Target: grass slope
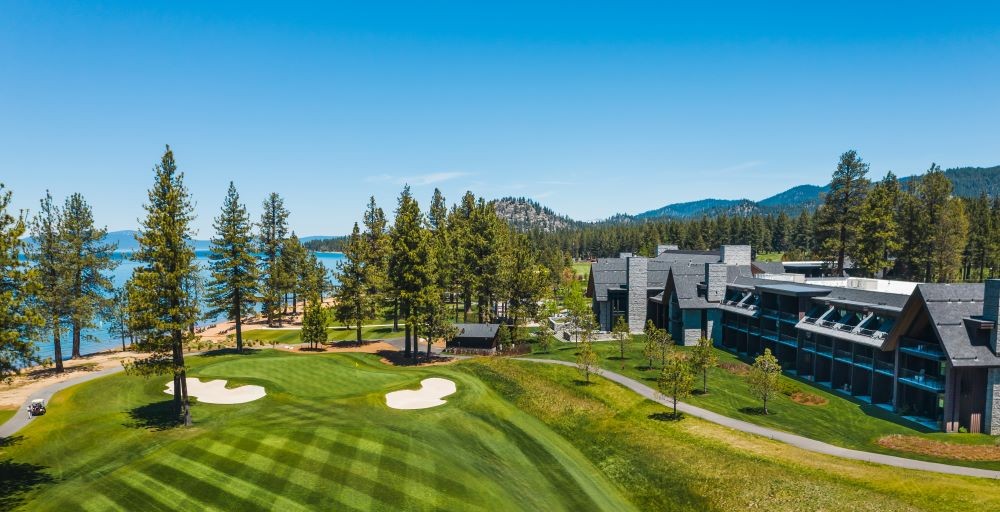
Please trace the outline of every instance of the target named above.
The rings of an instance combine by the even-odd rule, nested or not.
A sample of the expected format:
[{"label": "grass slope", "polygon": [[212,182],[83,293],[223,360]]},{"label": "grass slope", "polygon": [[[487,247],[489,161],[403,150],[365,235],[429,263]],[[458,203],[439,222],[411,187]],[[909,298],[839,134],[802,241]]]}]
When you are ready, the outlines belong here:
[{"label": "grass slope", "polygon": [[8,409],[0,409],[0,426],[16,414],[20,410],[15,408],[10,408]]},{"label": "grass slope", "polygon": [[[162,392],[166,377],[148,379],[119,374],[76,386],[54,396],[49,413],[0,448],[0,510],[19,508],[34,510],[263,510],[634,510],[613,484],[572,445],[535,418],[517,409],[475,378],[452,367],[394,368],[380,364],[374,356],[355,354],[302,355],[263,350],[253,354],[190,358],[192,377],[226,377],[233,386],[248,383],[264,385],[269,393],[264,399],[241,406],[197,404],[193,407],[194,428],[172,428],[168,420],[169,396]],[[416,411],[393,411],[384,405],[385,391],[417,387],[420,379],[439,375],[457,381],[459,391],[442,407]]]},{"label": "grass slope", "polygon": [[582,385],[579,374],[571,368],[497,359],[479,359],[462,365],[524,411],[533,414],[572,443],[621,488],[629,499],[642,510],[740,510],[761,509],[775,511],[827,510],[836,511],[862,510],[881,511],[912,510],[999,510],[1000,504],[996,481],[905,470],[815,454],[757,436],[742,433],[690,417],[677,421],[661,421],[665,408],[605,379],[597,378],[589,385]]},{"label": "grass slope", "polygon": [[[794,433],[840,446],[945,463],[1000,470],[1000,462],[974,462],[940,458],[893,450],[880,446],[876,442],[880,436],[892,434],[913,435],[951,442],[974,444],[992,444],[997,440],[989,435],[929,433],[876,407],[849,399],[840,394],[829,392],[783,375],[782,380],[807,392],[828,399],[828,404],[816,406],[798,404],[780,393],[767,405],[772,415],[759,415],[760,402],[749,394],[744,378],[721,368],[715,368],[709,371],[708,383],[709,394],[695,394],[683,400],[688,403],[725,415],[753,423]],[[601,366],[643,382],[655,389],[659,368],[647,369],[648,361],[642,358],[643,343],[638,341],[628,344],[625,360],[619,360],[619,346],[613,342],[594,342]],[[533,357],[575,361],[577,348],[575,344],[558,343],[552,353],[534,354]],[[733,364],[741,362],[733,354],[719,350],[715,350],[720,362]],[[695,385],[700,389],[701,379],[700,374]],[[676,350],[690,350],[683,346]]]}]

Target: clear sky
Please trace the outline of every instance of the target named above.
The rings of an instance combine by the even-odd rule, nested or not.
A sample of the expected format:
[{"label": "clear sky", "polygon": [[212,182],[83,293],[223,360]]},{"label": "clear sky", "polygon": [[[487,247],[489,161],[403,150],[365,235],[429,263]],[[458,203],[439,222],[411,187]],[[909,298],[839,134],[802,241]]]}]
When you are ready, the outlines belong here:
[{"label": "clear sky", "polygon": [[198,236],[206,239],[229,180],[234,180],[255,216],[266,193],[280,192],[292,212],[291,225],[301,235],[346,233],[371,194],[389,211],[404,181],[424,204],[438,185],[452,202],[466,189],[487,197],[528,196],[575,218],[590,220],[620,212],[635,213],[675,202],[710,197],[761,199],[797,184],[826,182],[841,151],[856,148],[878,178],[888,170],[904,175],[924,171],[933,160],[945,167],[1000,164],[1000,11],[986,3],[909,3],[874,8],[867,2],[793,2],[765,7],[702,1],[703,7],[677,7],[671,2],[625,3],[412,2],[392,4],[369,2],[322,6],[281,2],[52,2],[4,1],[0,15],[0,180],[14,191],[16,208],[34,208],[47,187],[58,198],[79,190],[92,202],[99,222],[113,230],[135,228],[156,161],[169,142],[198,204]]}]

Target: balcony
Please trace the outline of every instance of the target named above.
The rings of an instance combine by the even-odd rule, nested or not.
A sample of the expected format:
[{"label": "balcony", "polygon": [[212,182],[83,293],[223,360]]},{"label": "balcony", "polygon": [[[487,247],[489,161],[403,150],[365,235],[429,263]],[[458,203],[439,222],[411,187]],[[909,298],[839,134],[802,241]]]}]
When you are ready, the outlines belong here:
[{"label": "balcony", "polygon": [[840,349],[836,349],[834,352],[834,358],[838,360],[849,364],[853,363],[852,357],[852,353],[850,350]]},{"label": "balcony", "polygon": [[943,360],[947,357],[940,348],[939,346],[927,344],[918,344],[914,346],[900,346],[899,350],[904,353],[927,359],[938,361]]},{"label": "balcony", "polygon": [[809,317],[807,316],[803,318],[804,322],[811,324],[816,324],[819,320],[818,318],[814,317]]},{"label": "balcony", "polygon": [[769,329],[761,329],[761,337],[770,340],[777,342],[778,340],[778,335],[776,332]]},{"label": "balcony", "polygon": [[785,345],[793,348],[797,348],[798,344],[797,339],[784,335],[779,335],[778,342]]},{"label": "balcony", "polygon": [[890,376],[894,375],[894,362],[889,362],[883,361],[876,359],[874,362],[874,367],[875,371]]},{"label": "balcony", "polygon": [[908,369],[900,369],[899,381],[917,388],[939,393],[945,391],[945,379],[939,376],[923,373]]},{"label": "balcony", "polygon": [[803,341],[803,342],[801,346],[802,350],[807,351],[805,352],[815,353],[816,351],[816,346],[815,342],[807,341]]},{"label": "balcony", "polygon": [[779,316],[781,321],[788,323],[794,324],[799,321],[798,315],[794,313],[783,312],[779,312]]},{"label": "balcony", "polygon": [[870,370],[873,369],[873,359],[870,357],[856,354],[854,357],[854,365],[860,367],[866,368]]},{"label": "balcony", "polygon": [[815,348],[815,352],[820,355],[828,357],[832,357],[832,347],[827,345],[817,344]]}]

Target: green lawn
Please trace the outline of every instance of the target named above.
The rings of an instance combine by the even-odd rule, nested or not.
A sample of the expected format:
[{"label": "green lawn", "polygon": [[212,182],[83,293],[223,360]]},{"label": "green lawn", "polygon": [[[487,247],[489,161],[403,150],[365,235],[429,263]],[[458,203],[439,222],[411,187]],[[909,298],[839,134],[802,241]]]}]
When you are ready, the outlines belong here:
[{"label": "green lawn", "polygon": [[760,252],[762,253],[757,253],[756,258],[758,261],[771,262],[781,262],[784,253],[780,252],[768,252],[770,253]]},{"label": "green lawn", "polygon": [[[268,397],[245,405],[194,405],[195,427],[184,429],[167,424],[170,397],[162,392],[166,377],[145,378],[120,374],[76,386],[54,396],[49,413],[28,426],[14,441],[0,447],[0,510],[210,510],[494,510],[498,508],[533,510],[635,510],[606,476],[568,441],[503,399],[476,378],[453,367],[395,368],[381,364],[376,356],[357,354],[292,354],[267,350],[245,355],[191,357],[191,375],[208,378],[225,377],[234,385],[252,383],[266,386]],[[457,382],[459,391],[444,406],[420,411],[393,411],[384,405],[385,391],[417,387],[420,378],[445,376]]]},{"label": "green lawn", "polygon": [[[268,344],[296,344],[301,343],[300,329],[254,329],[243,332],[244,340],[262,341]],[[402,329],[404,324],[400,324],[400,331],[394,333],[391,327],[381,327],[365,326],[362,330],[362,336],[365,340],[403,337]],[[353,328],[339,327],[327,327],[328,341],[352,341],[356,339],[356,332]]]},{"label": "green lawn", "polygon": [[[721,368],[710,369],[708,381],[709,393],[704,395],[695,394],[683,400],[709,410],[753,423],[783,430],[844,447],[887,453],[940,462],[1000,470],[1000,462],[967,462],[923,456],[883,448],[874,442],[882,436],[890,434],[917,435],[953,442],[990,444],[996,442],[996,438],[986,435],[929,433],[880,409],[813,386],[783,375],[782,380],[806,392],[828,399],[828,404],[816,406],[798,404],[785,395],[778,394],[768,406],[770,414],[765,416],[758,413],[761,403],[748,393],[744,378]],[[643,342],[637,341],[630,344],[624,361],[619,359],[619,349],[615,342],[599,342],[594,344],[601,366],[633,378],[655,388],[659,369],[647,369],[648,361],[642,359]],[[558,343],[550,354],[536,354],[532,357],[575,360],[577,349],[576,344]],[[715,350],[720,362],[739,363],[738,359],[727,351]],[[681,351],[689,348],[677,347]]]},{"label": "green lawn", "polygon": [[[575,370],[488,357],[428,368],[392,368],[365,354],[295,354],[266,350],[248,354],[190,357],[191,376],[229,379],[232,385],[251,383],[266,386],[269,396],[246,405],[194,405],[195,427],[179,428],[167,422],[170,399],[162,390],[166,377],[146,378],[117,374],[59,392],[50,403],[50,411],[0,448],[0,510],[520,510],[778,510],[997,510],[1000,504],[995,481],[908,471],[806,453],[792,447],[697,420],[661,421],[664,408],[604,379],[583,386]],[[458,390],[444,406],[420,411],[395,411],[384,406],[384,392],[417,386],[420,378],[442,376],[456,381]]]},{"label": "green lawn", "polygon": [[10,409],[0,409],[0,426],[16,414],[20,410],[16,408]]},{"label": "green lawn", "polygon": [[588,278],[591,268],[591,263],[586,261],[582,262],[575,262],[571,265],[574,272],[574,274],[584,279]]}]

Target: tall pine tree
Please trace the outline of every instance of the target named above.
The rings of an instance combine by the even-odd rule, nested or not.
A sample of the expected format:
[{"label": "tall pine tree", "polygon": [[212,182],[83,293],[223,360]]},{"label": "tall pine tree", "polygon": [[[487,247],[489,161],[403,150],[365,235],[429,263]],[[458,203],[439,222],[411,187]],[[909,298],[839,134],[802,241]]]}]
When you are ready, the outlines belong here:
[{"label": "tall pine tree", "polygon": [[72,315],[71,290],[71,271],[67,263],[69,259],[66,246],[61,235],[63,228],[63,214],[48,191],[40,203],[40,208],[32,220],[31,227],[32,246],[29,256],[34,265],[33,274],[36,280],[35,297],[41,314],[45,321],[45,330],[52,336],[54,365],[57,373],[63,372],[62,331]]},{"label": "tall pine tree", "polygon": [[132,258],[141,265],[133,271],[130,293],[132,329],[138,336],[138,349],[149,354],[128,364],[126,370],[141,374],[171,373],[174,381],[174,404],[176,413],[185,425],[192,424],[186,384],[186,368],[184,358],[185,331],[194,323],[198,309],[190,300],[188,283],[195,271],[195,253],[190,243],[192,235],[190,224],[194,218],[191,197],[183,182],[183,173],[179,172],[172,152],[168,145],[159,163],[155,168],[154,184],[148,193],[148,202],[145,206],[146,215],[136,236],[139,248]]},{"label": "tall pine tree", "polygon": [[901,247],[895,215],[899,205],[900,190],[898,181],[893,173],[889,172],[885,178],[874,186],[866,197],[858,217],[857,235],[851,253],[858,267],[871,277],[880,277],[888,268],[892,258]]},{"label": "tall pine tree", "polygon": [[0,182],[0,381],[6,381],[22,367],[29,365],[37,360],[35,347],[32,339],[35,329],[41,325],[41,319],[31,304],[33,273],[21,259],[25,247],[22,238],[26,228],[23,216],[19,215],[15,216],[9,210],[12,194]]},{"label": "tall pine tree", "polygon": [[817,232],[823,252],[834,259],[837,274],[842,276],[845,266],[845,257],[857,233],[857,223],[869,185],[867,175],[869,168],[868,164],[864,163],[853,149],[842,154],[836,170],[833,174],[829,192],[825,196],[823,205],[817,212]]},{"label": "tall pine tree", "polygon": [[243,318],[254,311],[255,301],[258,291],[258,274],[257,261],[253,252],[252,223],[245,206],[241,202],[235,184],[231,181],[219,216],[215,218],[213,224],[215,235],[211,241],[210,263],[211,279],[208,285],[208,315],[214,317],[221,315],[235,323],[236,350],[241,353],[243,349],[242,328]]},{"label": "tall pine tree", "polygon": [[263,209],[259,225],[258,250],[261,255],[260,266],[260,301],[269,326],[280,326],[282,321],[283,292],[287,289],[283,266],[280,259],[287,234],[287,219],[289,212],[285,208],[282,198],[276,193],[271,193],[263,204]]}]

